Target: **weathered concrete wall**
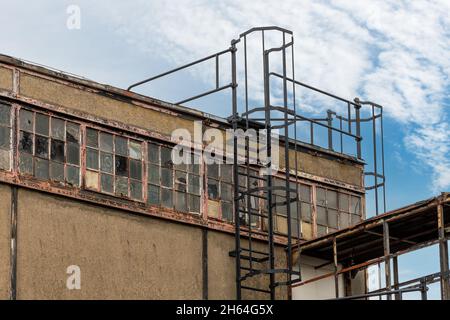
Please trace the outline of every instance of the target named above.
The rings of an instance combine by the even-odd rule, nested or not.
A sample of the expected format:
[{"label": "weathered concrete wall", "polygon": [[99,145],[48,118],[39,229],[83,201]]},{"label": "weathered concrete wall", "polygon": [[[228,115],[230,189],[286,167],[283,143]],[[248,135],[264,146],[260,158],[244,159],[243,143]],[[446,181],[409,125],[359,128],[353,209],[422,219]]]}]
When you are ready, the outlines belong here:
[{"label": "weathered concrete wall", "polygon": [[3,68],[5,67],[0,67],[0,87],[1,89],[5,89],[11,91],[12,91],[12,87],[13,83],[12,78],[13,80],[13,74],[11,69]]},{"label": "weathered concrete wall", "polygon": [[0,299],[9,299],[10,293],[10,249],[11,245],[10,238],[10,228],[11,222],[10,218],[11,190],[10,185],[0,184]]},{"label": "weathered concrete wall", "polygon": [[[18,198],[18,262],[17,299],[202,299],[201,236],[200,229],[146,217],[135,216],[115,210],[85,204],[20,188]],[[66,270],[69,265],[78,265],[81,269],[81,290],[67,290],[66,285],[67,275]]]},{"label": "weathered concrete wall", "polygon": [[[236,294],[235,279],[235,258],[227,256],[229,252],[235,249],[234,237],[228,234],[212,231],[208,231],[208,299],[235,299]],[[269,282],[268,276],[256,276],[245,281],[242,285],[259,288],[267,290]],[[267,294],[246,290],[242,290],[242,298],[250,300],[257,299],[267,299],[271,296]],[[282,247],[275,247],[277,268],[286,268],[286,263],[285,253]],[[252,241],[252,249],[266,252],[268,249],[267,245],[259,241]],[[287,292],[286,287],[280,288],[276,292],[276,299],[287,299]],[[254,268],[268,268],[268,263],[262,264],[255,264]],[[241,241],[242,247],[248,247],[247,241]],[[287,279],[276,279],[280,281]]]}]

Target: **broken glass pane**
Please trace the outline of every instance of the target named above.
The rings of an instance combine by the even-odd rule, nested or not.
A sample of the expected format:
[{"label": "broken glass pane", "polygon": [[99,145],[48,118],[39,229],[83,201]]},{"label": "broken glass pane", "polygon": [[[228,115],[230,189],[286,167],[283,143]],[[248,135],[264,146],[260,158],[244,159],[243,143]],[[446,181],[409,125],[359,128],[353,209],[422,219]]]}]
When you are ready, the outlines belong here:
[{"label": "broken glass pane", "polygon": [[87,138],[87,146],[98,148],[98,131],[93,129],[87,128],[86,132]]},{"label": "broken glass pane", "polygon": [[148,146],[148,160],[149,162],[159,164],[159,146],[154,144],[149,143]]},{"label": "broken glass pane", "polygon": [[164,207],[172,208],[173,207],[172,190],[163,188],[161,190],[161,202]]},{"label": "broken glass pane", "polygon": [[214,200],[218,199],[218,182],[214,180],[210,179],[208,181],[208,198],[212,200]]},{"label": "broken glass pane", "polygon": [[67,127],[66,131],[67,141],[72,142],[79,142],[79,125],[73,123],[67,122]]},{"label": "broken glass pane", "polygon": [[116,177],[116,194],[122,196],[128,196],[128,179],[125,177]]},{"label": "broken glass pane", "polygon": [[231,222],[233,221],[233,215],[232,204],[227,202],[222,202],[221,206],[222,210],[222,219],[226,221]]},{"label": "broken glass pane", "polygon": [[53,138],[64,141],[65,139],[65,129],[64,120],[56,118],[52,118],[51,121],[51,134],[52,138]]},{"label": "broken glass pane", "polygon": [[93,149],[87,148],[86,151],[86,164],[87,168],[98,170],[99,166],[99,160],[98,151]]},{"label": "broken glass pane", "polygon": [[97,172],[95,172],[87,170],[85,176],[85,181],[86,187],[91,189],[98,190],[99,188],[99,177]]},{"label": "broken glass pane", "polygon": [[115,158],[115,171],[116,175],[124,176],[128,176],[128,162],[126,157],[116,155]]},{"label": "broken glass pane", "polygon": [[198,194],[200,194],[200,177],[196,175],[190,174],[189,175],[189,193]]},{"label": "broken glass pane", "polygon": [[101,171],[109,173],[113,173],[113,155],[109,153],[101,152],[100,161],[100,167]]},{"label": "broken glass pane", "polygon": [[42,159],[38,158],[35,158],[35,177],[39,179],[48,180],[49,178],[49,161],[47,160]]},{"label": "broken glass pane", "polygon": [[11,112],[10,110],[10,106],[2,104],[0,104],[0,124],[4,124],[5,125],[10,126],[10,116]]},{"label": "broken glass pane", "polygon": [[42,135],[47,136],[49,135],[49,117],[46,115],[38,113],[36,113],[36,125],[35,132]]},{"label": "broken glass pane", "polygon": [[0,148],[0,169],[6,170],[10,170],[10,152],[5,150],[1,150]]},{"label": "broken glass pane", "polygon": [[67,162],[71,164],[78,165],[79,165],[80,154],[79,145],[75,143],[68,142],[67,145]]},{"label": "broken glass pane", "polygon": [[31,112],[27,110],[22,109],[21,111],[20,109],[20,129],[23,130],[31,132],[33,132],[33,112]]},{"label": "broken glass pane", "polygon": [[48,159],[49,153],[49,140],[47,137],[39,136],[35,135],[36,143],[35,155],[42,158]]},{"label": "broken glass pane", "polygon": [[21,131],[20,133],[19,150],[23,152],[28,152],[26,153],[32,154],[33,152],[33,135],[30,133]]},{"label": "broken glass pane", "polygon": [[138,180],[142,180],[142,165],[141,161],[130,159],[130,178],[132,178]]},{"label": "broken glass pane", "polygon": [[172,160],[171,153],[172,149],[167,147],[161,147],[161,165],[167,167],[171,167],[172,165]]},{"label": "broken glass pane", "polygon": [[361,199],[359,197],[351,196],[351,213],[354,214],[361,215]]},{"label": "broken glass pane", "polygon": [[139,160],[142,158],[141,147],[141,143],[139,142],[130,140],[129,147],[129,154],[131,158]]},{"label": "broken glass pane", "polygon": [[79,172],[79,168],[71,166],[67,166],[66,168],[67,180],[68,183],[74,186],[79,186],[79,176],[80,176]]},{"label": "broken glass pane", "polygon": [[64,143],[63,141],[53,140],[52,138],[51,145],[51,159],[55,161],[62,162],[64,162]]},{"label": "broken glass pane", "polygon": [[188,195],[189,207],[189,211],[191,212],[195,212],[199,213],[200,211],[200,196]]},{"label": "broken glass pane", "polygon": [[149,185],[148,188],[148,203],[150,204],[159,205],[160,201],[159,200],[159,190],[160,190],[158,186]]},{"label": "broken glass pane", "polygon": [[142,183],[140,182],[135,181],[131,180],[130,183],[130,194],[131,198],[138,200],[142,200]]},{"label": "broken glass pane", "polygon": [[100,135],[100,149],[104,151],[112,152],[113,150],[113,135],[107,133],[101,132]]},{"label": "broken glass pane", "polygon": [[165,168],[161,168],[161,185],[166,187],[170,187],[170,189],[173,185],[172,172],[172,170]]},{"label": "broken glass pane", "polygon": [[20,153],[19,162],[19,169],[21,173],[33,175],[33,158],[31,155],[24,153]]},{"label": "broken glass pane", "polygon": [[176,183],[178,184],[182,184],[186,185],[187,181],[186,180],[186,173],[182,171],[176,171],[175,174]]},{"label": "broken glass pane", "polygon": [[0,148],[6,149],[10,149],[10,133],[11,129],[6,127],[0,127]]},{"label": "broken glass pane", "polygon": [[185,193],[181,192],[175,192],[175,199],[176,197],[175,205],[175,209],[178,211],[187,212],[186,195]]},{"label": "broken glass pane", "polygon": [[124,156],[128,156],[128,150],[127,143],[127,139],[125,138],[120,137],[116,136],[115,139],[115,153]]},{"label": "broken glass pane", "polygon": [[148,181],[151,183],[158,184],[160,183],[159,176],[159,166],[150,164],[149,166],[148,177]]},{"label": "broken glass pane", "polygon": [[50,165],[50,177],[52,180],[59,181],[64,181],[64,165],[60,163],[55,162],[51,162]]},{"label": "broken glass pane", "polygon": [[113,175],[102,174],[101,175],[101,191],[109,193],[113,193],[114,185]]}]

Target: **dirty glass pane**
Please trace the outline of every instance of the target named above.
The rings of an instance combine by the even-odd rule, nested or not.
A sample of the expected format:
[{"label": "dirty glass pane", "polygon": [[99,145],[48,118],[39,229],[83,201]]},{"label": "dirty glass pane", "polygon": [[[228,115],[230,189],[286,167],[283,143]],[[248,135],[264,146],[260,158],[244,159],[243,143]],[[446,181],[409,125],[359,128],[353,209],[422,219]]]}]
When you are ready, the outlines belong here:
[{"label": "dirty glass pane", "polygon": [[161,204],[165,207],[171,208],[173,207],[172,190],[169,189],[161,188]]},{"label": "dirty glass pane", "polygon": [[6,170],[10,170],[10,152],[5,150],[1,150],[0,148],[0,169]]},{"label": "dirty glass pane", "polygon": [[191,154],[191,162],[189,166],[188,167],[189,172],[196,173],[194,174],[199,174],[200,168],[200,156],[196,154]]},{"label": "dirty glass pane", "polygon": [[311,205],[308,203],[303,203],[302,201],[301,206],[301,216],[303,221],[311,222]]},{"label": "dirty glass pane", "polygon": [[130,140],[129,145],[129,154],[131,158],[139,160],[142,158],[141,145],[141,143],[139,142],[134,141]]},{"label": "dirty glass pane", "polygon": [[160,201],[159,200],[159,196],[160,188],[157,186],[149,185],[148,188],[148,198],[147,200],[149,204],[159,205]]},{"label": "dirty glass pane", "polygon": [[107,133],[101,132],[100,135],[100,149],[104,151],[112,152],[113,150],[113,135]]},{"label": "dirty glass pane", "polygon": [[178,185],[182,185],[184,186],[183,190],[176,188],[181,191],[186,191],[186,185],[187,181],[186,176],[187,176],[185,172],[180,171],[176,171],[175,174],[175,180],[178,187]]},{"label": "dirty glass pane", "polygon": [[19,169],[21,173],[24,173],[32,175],[33,173],[33,158],[31,155],[24,153],[20,153],[19,160]]},{"label": "dirty glass pane", "polygon": [[317,233],[318,237],[322,236],[327,234],[327,228],[324,226],[319,226],[318,224],[317,229]]},{"label": "dirty glass pane", "polygon": [[11,129],[6,127],[0,127],[0,148],[6,149],[10,149],[10,135]]},{"label": "dirty glass pane", "polygon": [[351,213],[354,214],[361,215],[361,198],[353,196],[351,196]]},{"label": "dirty glass pane", "polygon": [[175,209],[179,211],[186,212],[188,211],[187,208],[186,198],[186,194],[182,192],[175,192],[175,199],[176,197],[175,205]]},{"label": "dirty glass pane", "polygon": [[158,184],[160,183],[159,176],[159,166],[150,164],[149,166],[148,177],[148,181],[151,183]]},{"label": "dirty glass pane", "polygon": [[78,144],[69,142],[68,144],[67,142],[67,162],[71,164],[78,165],[79,165],[80,153],[79,146]]},{"label": "dirty glass pane", "polygon": [[326,208],[322,207],[317,207],[317,223],[323,225],[327,225],[327,217]]},{"label": "dirty glass pane", "polygon": [[128,158],[121,156],[116,155],[115,158],[115,171],[116,175],[124,176],[128,176]]},{"label": "dirty glass pane", "polygon": [[350,226],[350,214],[342,212],[341,212],[339,216],[340,226],[341,230],[343,228],[346,228]]},{"label": "dirty glass pane", "polygon": [[79,125],[72,123],[68,122],[66,126],[66,135],[67,141],[72,142],[79,142]]},{"label": "dirty glass pane", "polygon": [[113,173],[113,155],[109,153],[101,152],[100,161],[100,167],[101,171],[109,173]]},{"label": "dirty glass pane", "polygon": [[64,144],[66,144],[62,141],[54,140],[52,138],[51,145],[51,159],[55,161],[62,162],[64,162]]},{"label": "dirty glass pane", "polygon": [[65,125],[64,120],[63,120],[56,118],[52,118],[51,121],[51,137],[56,139],[64,141],[65,139]]},{"label": "dirty glass pane", "polygon": [[359,223],[361,220],[361,216],[352,214],[352,219],[351,221],[352,225]]},{"label": "dirty glass pane", "polygon": [[124,156],[128,156],[128,152],[127,139],[125,138],[120,137],[116,136],[115,139],[115,153]]},{"label": "dirty glass pane", "polygon": [[87,138],[87,146],[98,148],[98,130],[87,128],[86,132]]},{"label": "dirty glass pane", "polygon": [[19,119],[20,117],[20,129],[23,130],[31,132],[33,132],[33,112],[31,112],[27,110],[22,109],[20,112]]},{"label": "dirty glass pane", "polygon": [[349,210],[349,195],[341,193],[339,193],[339,210],[341,211],[348,212]]},{"label": "dirty glass pane", "polygon": [[300,192],[300,199],[305,202],[311,202],[311,187],[307,185],[300,184],[299,188]]},{"label": "dirty glass pane", "polygon": [[161,147],[161,165],[166,167],[170,167],[172,166],[172,162],[171,153],[172,149],[167,147]]},{"label": "dirty glass pane", "polygon": [[212,200],[216,200],[219,198],[218,191],[218,181],[210,179],[208,181],[208,198]]},{"label": "dirty glass pane", "polygon": [[49,178],[49,161],[47,160],[42,159],[38,158],[35,158],[35,177],[39,179],[48,180]]},{"label": "dirty glass pane", "polygon": [[200,213],[200,196],[188,195],[189,208],[189,211],[194,212]]},{"label": "dirty glass pane", "polygon": [[96,172],[91,171],[87,170],[86,173],[85,177],[85,181],[86,187],[91,189],[98,190],[99,188],[99,181],[98,173]]},{"label": "dirty glass pane", "polygon": [[124,196],[128,196],[128,179],[125,177],[116,177],[116,194],[119,195]]},{"label": "dirty glass pane", "polygon": [[328,226],[335,229],[338,227],[338,211],[333,209],[328,209]]},{"label": "dirty glass pane", "polygon": [[26,153],[32,154],[33,152],[33,135],[30,133],[21,131],[20,133],[19,150],[23,152],[28,152]]},{"label": "dirty glass pane", "polygon": [[132,178],[138,180],[142,180],[142,162],[138,160],[136,160],[130,159],[130,178]]},{"label": "dirty glass pane", "polygon": [[131,180],[130,185],[130,192],[131,198],[138,200],[142,200],[142,183],[140,182]]},{"label": "dirty glass pane", "polygon": [[196,194],[200,194],[200,177],[196,175],[190,174],[189,175],[188,180],[189,178],[189,183],[188,192],[191,193]]},{"label": "dirty glass pane", "polygon": [[148,160],[149,162],[159,164],[159,146],[154,144],[149,143],[148,146]]},{"label": "dirty glass pane", "polygon": [[35,133],[47,136],[49,135],[49,118],[47,115],[39,114],[41,113],[36,113],[36,124]]},{"label": "dirty glass pane", "polygon": [[337,202],[337,191],[327,190],[327,206],[330,208],[336,208],[338,207]]},{"label": "dirty glass pane", "polygon": [[317,196],[316,194],[317,200],[317,204],[325,206],[326,204],[326,193],[325,189],[321,188],[317,188],[316,190]]},{"label": "dirty glass pane", "polygon": [[215,164],[211,164],[207,165],[207,169],[208,177],[214,178],[218,178],[219,176],[219,165],[214,163]]},{"label": "dirty glass pane", "polygon": [[114,183],[113,176],[111,175],[105,174],[101,174],[101,191],[109,193],[113,193],[114,187]]},{"label": "dirty glass pane", "polygon": [[64,181],[64,165],[60,163],[54,162],[50,162],[50,177],[52,180],[59,181]]},{"label": "dirty glass pane", "polygon": [[230,164],[224,164],[222,165],[221,166],[221,176],[223,180],[223,181],[232,183],[230,182],[232,182],[233,173],[232,170],[232,165]]},{"label": "dirty glass pane", "polygon": [[49,155],[49,140],[47,137],[37,136],[38,135],[35,136],[36,142],[35,155],[39,157],[47,159]]},{"label": "dirty glass pane", "polygon": [[10,126],[10,116],[11,112],[10,110],[10,106],[2,104],[0,104],[0,124],[4,124],[5,125]]},{"label": "dirty glass pane", "polygon": [[233,221],[233,215],[232,204],[227,202],[222,202],[221,206],[222,208],[222,219],[226,221],[231,222]]},{"label": "dirty glass pane", "polygon": [[86,164],[87,168],[98,170],[99,166],[99,158],[98,151],[93,149],[87,148],[86,151]]},{"label": "dirty glass pane", "polygon": [[221,199],[227,201],[232,201],[233,197],[232,192],[232,186],[231,184],[227,184],[222,182],[221,185]]},{"label": "dirty glass pane", "polygon": [[72,185],[74,186],[78,186],[80,185],[79,180],[79,168],[71,166],[67,166],[66,169],[67,182]]},{"label": "dirty glass pane", "polygon": [[172,170],[165,168],[161,168],[161,185],[166,187],[170,187],[170,189],[173,185],[172,172]]}]

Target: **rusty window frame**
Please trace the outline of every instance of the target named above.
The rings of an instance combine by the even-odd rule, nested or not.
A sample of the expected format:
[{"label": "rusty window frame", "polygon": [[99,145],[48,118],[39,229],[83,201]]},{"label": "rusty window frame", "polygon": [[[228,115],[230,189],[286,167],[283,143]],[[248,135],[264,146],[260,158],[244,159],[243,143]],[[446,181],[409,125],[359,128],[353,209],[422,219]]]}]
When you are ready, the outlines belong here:
[{"label": "rusty window frame", "polygon": [[[12,141],[13,137],[13,130],[12,132],[14,117],[14,112],[15,108],[11,104],[0,101],[0,108],[9,108],[9,118],[7,122],[0,119],[0,130],[4,130],[9,133],[8,145],[2,146],[0,144],[0,153],[1,161],[8,161],[7,165],[3,166],[0,161],[0,170],[11,171],[13,166],[13,156],[12,158],[13,150],[12,145],[13,145]],[[4,114],[8,114],[7,110]]]},{"label": "rusty window frame", "polygon": [[[83,178],[83,188],[88,190],[123,198],[139,202],[146,202],[145,169],[144,160],[145,148],[145,144],[143,140],[132,136],[103,128],[93,125],[84,125],[83,156],[84,167]],[[112,173],[102,169],[102,154],[107,154],[112,155]],[[119,157],[125,159],[127,174],[123,175],[117,173],[117,162]],[[112,149],[109,150],[103,147],[101,140],[102,135],[112,135]],[[96,167],[88,167],[88,153],[97,152]],[[140,176],[135,178],[132,175],[131,165],[133,161],[137,162],[140,166]],[[127,194],[122,193],[118,194],[117,183],[120,180],[126,181],[127,187]],[[126,155],[119,152],[117,145],[117,141],[122,139],[126,140]],[[88,133],[91,129],[96,132],[96,141],[95,145],[88,145]],[[103,189],[102,184],[102,176],[106,179],[112,178],[112,190]],[[140,156],[134,157],[130,153],[132,143],[136,143],[140,148]],[[133,196],[133,184],[140,185],[140,191],[137,197]],[[89,175],[92,175],[92,182],[89,181]]]},{"label": "rusty window frame", "polygon": [[[205,182],[206,214],[209,219],[216,219],[230,224],[234,222],[234,205],[233,196],[234,192],[233,177],[232,173],[233,171],[233,166],[227,161],[225,160],[220,163],[206,164],[205,162]],[[216,183],[217,189],[217,198],[210,198],[210,194],[209,189],[213,182]],[[223,199],[224,194],[224,187],[230,187],[230,199]],[[224,215],[224,207],[229,205],[230,215],[229,219],[226,219]],[[210,176],[210,170],[213,166],[217,166],[217,177]],[[229,174],[223,174],[222,172],[224,167],[222,166],[227,166],[229,169]],[[217,205],[217,214],[214,214],[212,204]]]},{"label": "rusty window frame", "polygon": [[[49,112],[38,110],[30,107],[18,106],[18,123],[16,137],[17,135],[17,172],[23,176],[31,176],[37,179],[50,181],[68,186],[80,187],[81,183],[82,161],[81,156],[82,142],[81,144],[82,127],[81,123]],[[53,142],[63,143],[63,160],[52,159],[52,148]],[[36,146],[37,136],[42,141],[47,140],[47,153],[45,156],[36,154]],[[63,121],[63,137],[61,138],[54,136],[52,127],[54,120]],[[22,135],[30,135],[32,144],[30,152],[22,151],[20,146]],[[37,118],[42,116],[47,117],[47,133],[37,132]],[[68,163],[68,153],[69,145],[74,146],[78,149],[77,163]],[[27,112],[32,114],[32,123],[30,127],[22,128],[21,121],[22,112]],[[67,137],[68,125],[72,126],[76,126],[78,131],[78,136],[76,141],[68,141]],[[58,179],[53,176],[53,166],[57,165],[62,167],[63,175],[62,179]],[[36,167],[39,162],[47,167],[47,177],[39,176],[38,171]],[[32,172],[26,172],[22,170],[25,165],[24,161],[31,161]],[[73,176],[77,179],[69,179],[69,176]],[[74,175],[68,172],[73,170]]]}]

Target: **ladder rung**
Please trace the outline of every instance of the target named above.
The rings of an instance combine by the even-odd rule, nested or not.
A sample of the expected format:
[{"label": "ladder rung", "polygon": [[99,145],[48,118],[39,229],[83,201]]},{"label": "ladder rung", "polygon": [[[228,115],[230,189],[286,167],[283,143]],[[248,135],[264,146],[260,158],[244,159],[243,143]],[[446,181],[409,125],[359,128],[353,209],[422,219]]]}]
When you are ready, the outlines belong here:
[{"label": "ladder rung", "polygon": [[251,287],[245,286],[241,286],[241,289],[243,289],[255,291],[259,292],[266,293],[270,294],[271,292],[271,291],[258,288]]}]

